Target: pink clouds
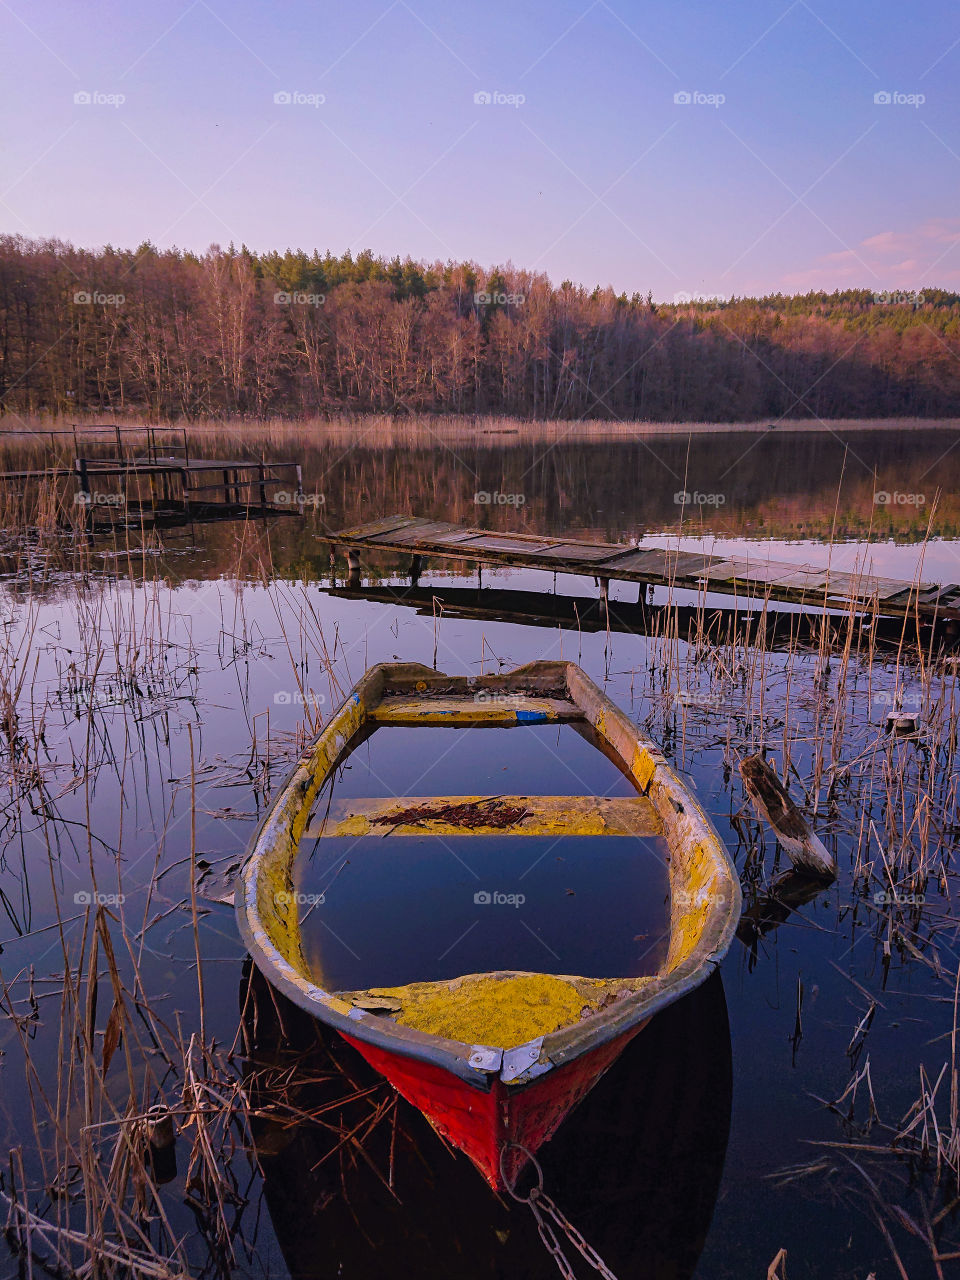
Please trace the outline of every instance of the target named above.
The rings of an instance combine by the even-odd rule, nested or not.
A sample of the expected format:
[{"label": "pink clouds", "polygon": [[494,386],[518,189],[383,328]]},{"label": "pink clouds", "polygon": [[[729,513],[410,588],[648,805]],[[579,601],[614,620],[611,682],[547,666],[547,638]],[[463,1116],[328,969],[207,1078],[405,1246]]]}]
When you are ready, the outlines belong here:
[{"label": "pink clouds", "polygon": [[955,252],[960,241],[960,218],[932,218],[903,231],[885,230],[863,239],[857,246],[820,256],[810,268],[784,275],[782,284],[790,289],[832,289],[852,286],[868,288],[875,286],[882,289],[919,289],[924,286],[960,284],[960,253]]}]

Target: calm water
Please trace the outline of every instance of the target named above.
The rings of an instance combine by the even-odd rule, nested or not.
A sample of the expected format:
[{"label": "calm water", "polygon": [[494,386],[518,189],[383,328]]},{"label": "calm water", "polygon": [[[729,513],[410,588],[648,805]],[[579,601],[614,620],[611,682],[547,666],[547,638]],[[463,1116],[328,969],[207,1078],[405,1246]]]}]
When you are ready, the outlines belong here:
[{"label": "calm water", "polygon": [[617,766],[569,724],[553,725],[520,725],[509,728],[474,727],[468,728],[393,726],[379,729],[355,749],[324,790],[315,808],[321,814],[328,797],[530,794],[631,796],[636,790]]},{"label": "calm water", "polygon": [[[296,890],[315,902],[302,912],[303,953],[318,982],[336,991],[448,978],[498,968],[600,977],[630,976],[655,972],[666,954],[669,919],[669,887],[665,841],[655,837],[389,836],[384,832],[359,838],[324,837],[302,841],[296,865]],[[384,727],[367,738],[325,788],[315,810],[321,816],[329,800],[355,796],[566,795],[628,796],[636,793],[622,771],[569,725],[509,728]],[[485,900],[494,893],[505,895],[507,906]]]},{"label": "calm water", "polygon": [[305,958],[319,983],[335,991],[440,979],[500,969],[602,977],[624,977],[655,972],[666,955],[669,920],[669,889],[662,842],[631,837],[377,837],[323,838],[302,858],[294,881],[302,894],[324,900],[304,913],[302,933]]},{"label": "calm water", "polygon": [[[49,806],[10,796],[3,812],[1,973],[21,1011],[32,965],[39,1015],[31,1025],[32,1051],[48,1073],[56,1069],[58,912],[70,946],[79,947],[88,894],[112,893],[140,956],[144,981],[172,1021],[197,1029],[196,977],[189,895],[191,758],[197,795],[197,852],[219,893],[239,861],[270,790],[297,752],[308,708],[322,721],[370,663],[402,657],[463,674],[507,668],[541,656],[575,659],[664,747],[715,821],[747,883],[772,874],[773,842],[752,849],[744,837],[735,757],[762,743],[781,751],[788,699],[792,760],[806,779],[823,735],[813,693],[841,670],[797,658],[789,683],[783,655],[767,654],[763,702],[746,698],[741,669],[715,667],[681,644],[682,675],[689,686],[715,672],[724,696],[719,704],[680,706],[665,693],[668,677],[653,639],[479,616],[446,616],[427,603],[423,614],[383,592],[386,602],[332,594],[326,530],[401,510],[501,528],[654,541],[703,538],[773,556],[960,582],[960,440],[937,432],[580,442],[507,437],[348,447],[344,442],[249,437],[247,452],[303,458],[306,488],[325,497],[302,523],[294,518],[246,528],[231,523],[169,531],[131,560],[122,545],[97,545],[94,571],[82,584],[37,562],[13,577],[13,552],[2,563],[6,666],[27,674],[17,703],[27,738],[45,711],[43,763]],[[884,1277],[896,1274],[867,1204],[845,1190],[848,1166],[834,1154],[829,1170],[782,1189],[770,1175],[811,1158],[810,1141],[835,1141],[841,1124],[815,1100],[838,1098],[849,1081],[851,1040],[871,1001],[877,1001],[860,1067],[868,1055],[877,1103],[896,1122],[915,1096],[920,1062],[935,1079],[948,1056],[952,988],[905,948],[886,955],[868,914],[850,902],[852,808],[821,816],[821,832],[839,854],[838,882],[764,939],[755,957],[738,941],[708,1008],[643,1033],[595,1103],[544,1158],[559,1203],[602,1252],[618,1259],[619,1276],[738,1280],[761,1275],[782,1246],[791,1279]],[[404,1210],[355,1186],[358,1224],[301,1134],[296,1163],[267,1162],[266,1215],[255,1178],[246,1215],[257,1249],[236,1264],[240,1275],[377,1275],[365,1243],[429,1236],[432,1179],[443,1187],[443,1230],[435,1229],[436,1264],[423,1275],[553,1275],[553,1262],[534,1250],[512,1265],[502,1254],[499,1234],[518,1223],[479,1187],[473,1174],[440,1174],[450,1157],[408,1116],[424,1156],[402,1163]],[[559,793],[629,789],[614,767],[571,730],[547,731],[535,753],[523,729],[478,743],[473,732],[379,731],[349,761],[336,780],[338,794]],[[601,918],[615,955],[630,965],[635,936],[656,931],[657,859],[618,851],[619,841],[587,842],[524,880],[538,886],[529,903],[461,954],[479,967],[521,917],[537,937],[512,935],[524,965],[546,954],[538,939],[587,972]],[[362,938],[366,913],[375,913],[376,948],[354,946],[379,983],[381,958],[402,941],[412,972],[435,963],[435,940],[468,924],[474,879],[452,858],[436,861],[422,839],[402,862],[387,841],[366,842],[330,890],[348,940]],[[244,949],[229,908],[211,891],[201,923],[208,1034],[232,1043]],[[850,681],[858,689],[846,732],[848,757],[870,749],[899,681],[907,697],[921,696],[894,658],[883,659],[869,684],[853,657]],[[22,1118],[30,1112],[19,1035],[10,1017],[0,1020],[0,1113],[7,1145],[31,1143]],[[508,880],[534,839],[495,841],[477,862],[477,839],[460,856],[482,877]],[[484,573],[484,585],[517,592],[551,590],[551,576],[530,571]],[[957,963],[949,896],[930,882],[943,960]],[[470,567],[426,565],[421,584],[477,592]],[[390,588],[403,581],[398,557],[367,565],[364,585]],[[912,1276],[932,1274],[926,1252],[905,1234],[896,1238]],[[181,1179],[169,1185],[169,1210],[185,1235],[194,1221],[183,1205]],[[337,965],[318,918],[311,944],[320,967]],[[673,501],[676,490],[724,496],[691,512]],[[326,849],[304,872],[324,884],[339,851]],[[664,1188],[691,1207],[690,1221],[669,1222]],[[697,1115],[703,1148],[681,1136],[680,1115]],[[562,594],[595,597],[591,579],[560,581]],[[522,504],[474,503],[476,493],[522,494]],[[915,495],[913,502],[875,502],[876,493]],[[796,1032],[798,982],[803,984],[802,1038]],[[706,1083],[691,1074],[695,1061],[713,1065]],[[108,636],[99,660],[89,647],[98,630]],[[636,887],[610,904],[609,886]],[[372,895],[361,863],[377,867]],[[330,1255],[317,1258],[316,1240],[330,1239]],[[595,875],[602,842],[611,864]],[[206,446],[231,456],[234,440]]]}]

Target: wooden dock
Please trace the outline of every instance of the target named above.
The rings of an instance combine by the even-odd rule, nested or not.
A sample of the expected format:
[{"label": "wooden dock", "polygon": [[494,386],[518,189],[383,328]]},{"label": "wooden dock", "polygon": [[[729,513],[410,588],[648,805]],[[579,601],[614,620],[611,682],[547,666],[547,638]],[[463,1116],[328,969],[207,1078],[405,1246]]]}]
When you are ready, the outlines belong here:
[{"label": "wooden dock", "polygon": [[125,525],[186,523],[195,520],[229,519],[303,513],[302,469],[299,463],[258,459],[201,458],[191,454],[186,429],[160,426],[128,427],[108,426],[45,432],[54,448],[63,436],[75,446],[72,466],[61,462],[41,469],[0,471],[0,481],[17,485],[75,482],[75,501],[85,509],[85,523],[88,531]]},{"label": "wooden dock", "polygon": [[296,513],[303,513],[301,466],[294,463],[223,459],[160,457],[150,458],[126,458],[120,461],[78,458],[75,464],[79,498],[91,511],[110,510],[111,485],[104,488],[104,481],[115,481],[114,488],[125,500],[115,508],[138,522],[144,514],[156,522],[184,519],[232,518]]},{"label": "wooden dock", "polygon": [[356,552],[364,550],[411,554],[411,580],[418,578],[422,559],[426,556],[495,565],[532,568],[566,574],[589,575],[597,579],[605,599],[610,580],[634,582],[641,586],[640,599],[648,585],[735,596],[741,599],[771,600],[836,611],[872,612],[880,616],[916,616],[925,620],[960,621],[960,584],[919,583],[743,555],[726,557],[694,552],[519,533],[501,533],[417,517],[396,515],[327,535],[330,545],[347,547],[353,572],[360,570]]}]

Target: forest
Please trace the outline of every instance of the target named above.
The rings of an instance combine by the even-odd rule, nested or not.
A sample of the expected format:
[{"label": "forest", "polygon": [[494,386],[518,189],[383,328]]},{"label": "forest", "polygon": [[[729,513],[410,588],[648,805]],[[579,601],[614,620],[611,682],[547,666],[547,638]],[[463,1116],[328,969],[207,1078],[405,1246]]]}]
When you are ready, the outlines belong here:
[{"label": "forest", "polygon": [[294,251],[264,253],[213,245],[204,255],[142,243],[136,250],[90,249],[8,235],[0,238],[0,414],[73,414],[112,411],[162,418],[310,416],[344,412],[498,414],[527,418],[734,422],[768,420],[960,416],[960,294],[932,288],[915,293],[864,290],[712,300],[655,301],[651,295],[616,293],[612,287],[587,288],[508,266],[488,270],[470,262],[426,263],[375,256]]}]

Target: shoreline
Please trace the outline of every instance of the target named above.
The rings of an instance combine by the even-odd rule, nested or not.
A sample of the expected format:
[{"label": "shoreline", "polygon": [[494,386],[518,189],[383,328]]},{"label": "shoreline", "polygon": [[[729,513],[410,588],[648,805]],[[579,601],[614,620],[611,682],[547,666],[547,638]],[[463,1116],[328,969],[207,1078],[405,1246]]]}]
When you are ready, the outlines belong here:
[{"label": "shoreline", "polygon": [[370,435],[375,428],[381,440],[419,437],[489,439],[533,438],[586,439],[634,439],[704,435],[842,435],[867,432],[889,434],[927,432],[960,433],[960,419],[843,419],[831,420],[787,419],[772,425],[769,420],[738,422],[671,422],[544,419],[531,420],[489,416],[430,416],[396,417],[380,413],[309,418],[301,417],[173,419],[151,420],[134,412],[111,415],[106,413],[70,417],[16,417],[9,426],[0,417],[0,441],[25,441],[50,432],[70,436],[74,424],[82,430],[97,428],[111,432],[115,425],[143,430],[151,426],[175,427],[196,436],[211,432],[243,434],[269,432],[331,436]]}]

